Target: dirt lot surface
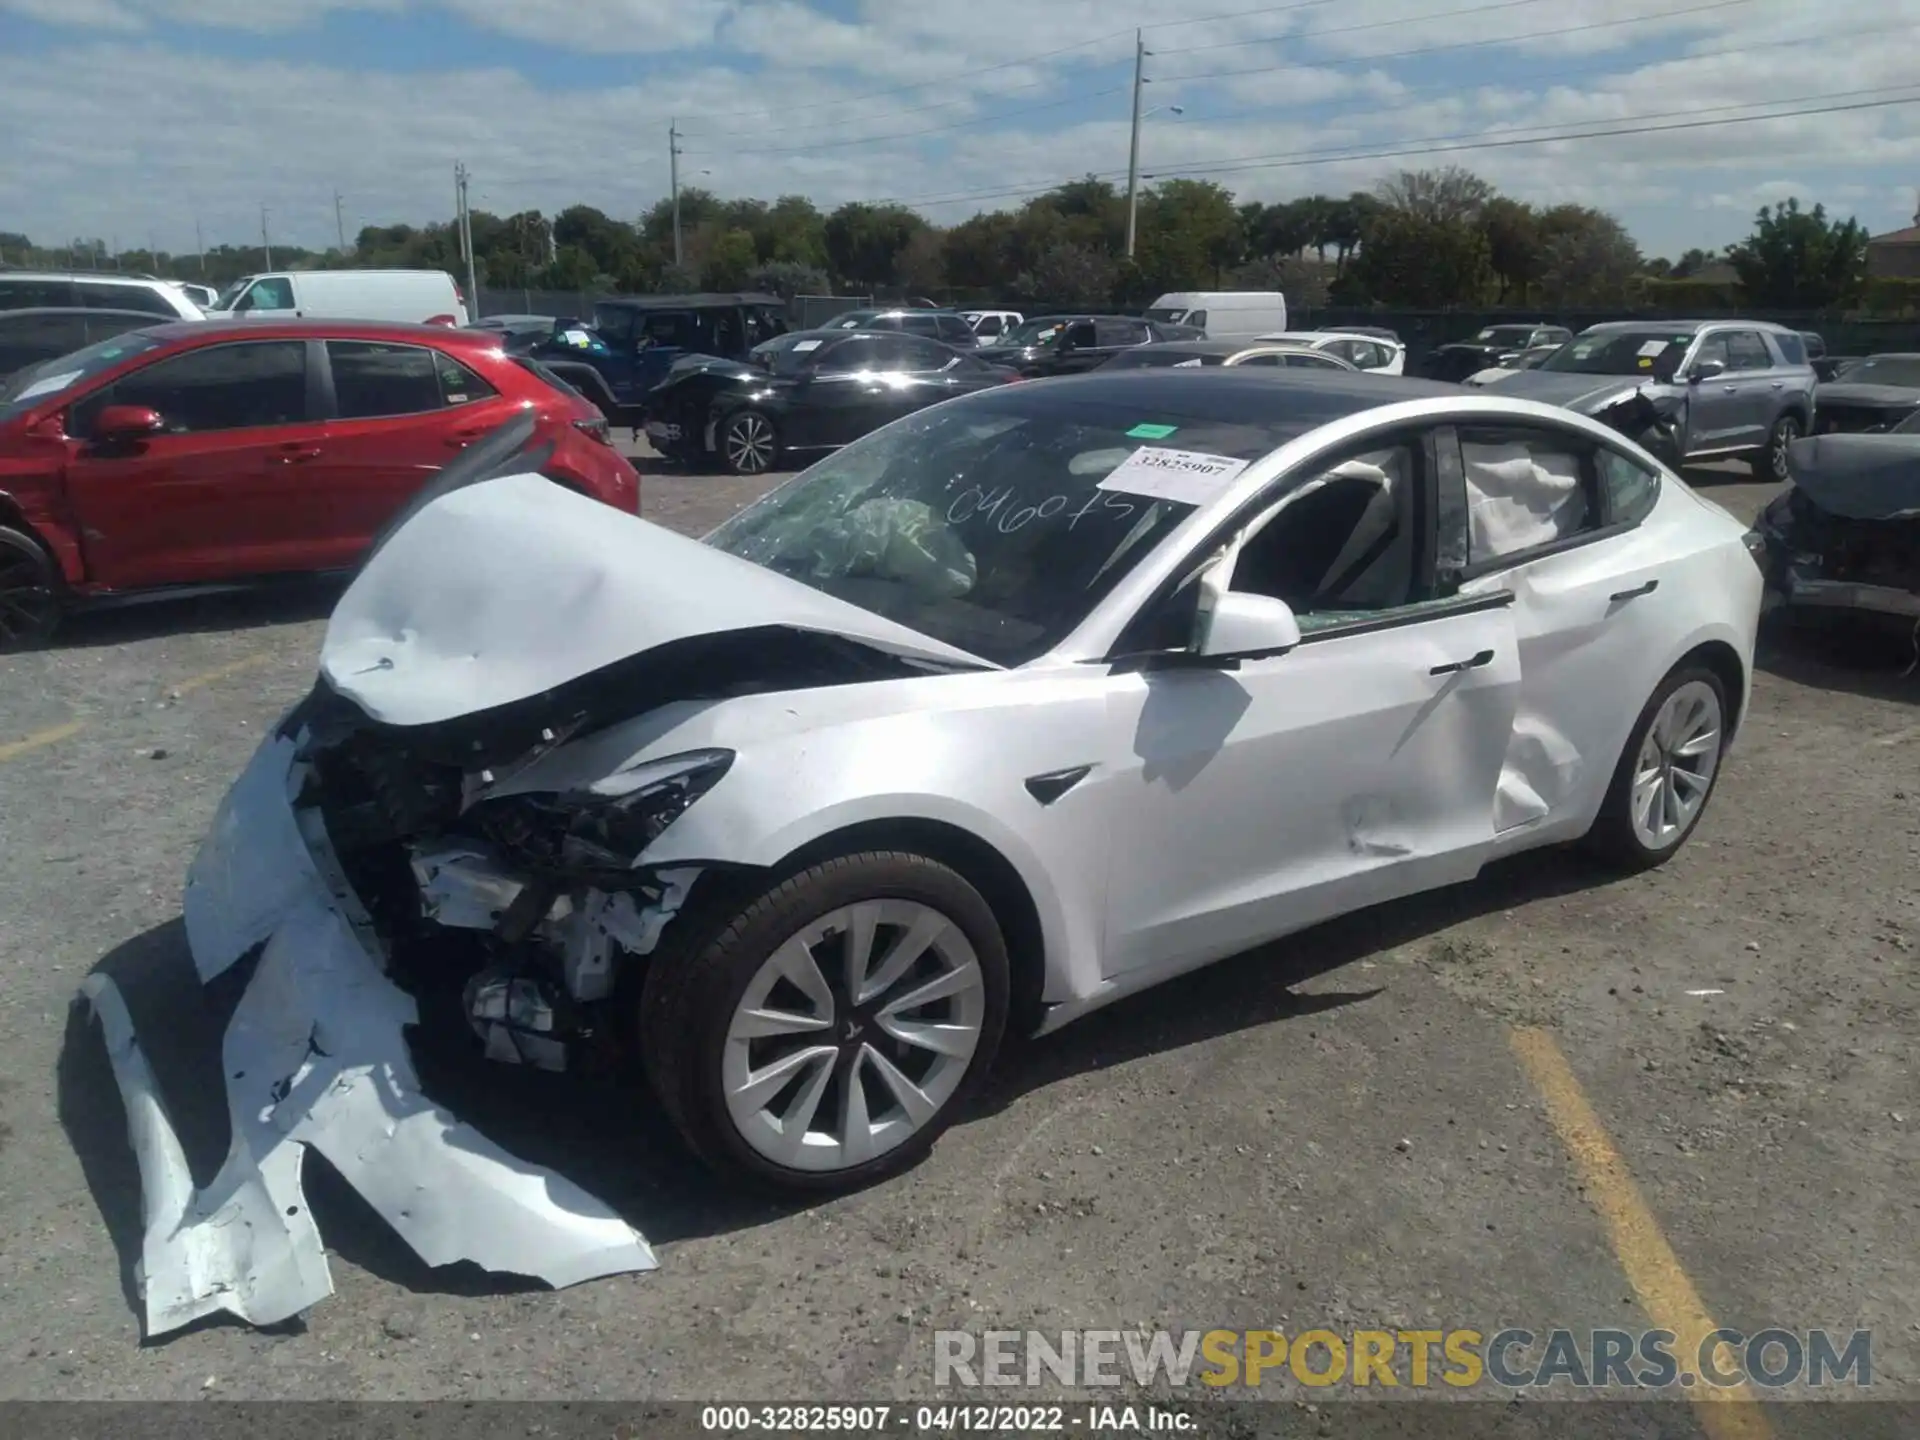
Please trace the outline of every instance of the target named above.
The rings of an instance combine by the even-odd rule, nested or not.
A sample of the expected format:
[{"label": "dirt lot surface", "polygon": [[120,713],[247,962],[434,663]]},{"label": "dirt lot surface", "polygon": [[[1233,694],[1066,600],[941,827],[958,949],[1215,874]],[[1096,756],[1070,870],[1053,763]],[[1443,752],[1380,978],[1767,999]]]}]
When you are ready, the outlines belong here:
[{"label": "dirt lot surface", "polygon": [[[1648,1327],[1690,1307],[1738,1330],[1870,1327],[1878,1392],[1920,1394],[1920,1081],[1920,684],[1902,644],[1770,632],[1749,718],[1702,829],[1663,871],[1621,881],[1560,853],[1524,857],[1452,891],[1363,913],[1205,971],[1006,1054],[986,1097],[914,1173],[869,1192],[796,1208],[719,1189],[685,1156],[641,1091],[448,1059],[422,1065],[437,1093],[507,1147],[561,1168],[619,1206],[660,1248],[661,1269],[555,1293],[467,1270],[429,1271],[337,1181],[310,1180],[339,1293],[275,1334],[217,1321],[144,1346],[130,1296],[142,1222],[123,1116],[97,1033],[68,1001],[95,966],[143,978],[135,1013],[160,1051],[218,1034],[189,975],[178,915],[182,873],[223,792],[266,728],[309,684],[329,590],[151,604],[79,620],[52,651],[0,661],[0,1397],[928,1398],[935,1328],[1328,1327]],[[649,476],[648,515],[697,533],[764,486],[707,477]],[[218,1097],[173,1096],[203,1180],[225,1145]],[[1842,1434],[1805,1405],[1774,1411],[1769,1434]],[[1706,474],[1714,499],[1750,515],[1767,488]]]}]

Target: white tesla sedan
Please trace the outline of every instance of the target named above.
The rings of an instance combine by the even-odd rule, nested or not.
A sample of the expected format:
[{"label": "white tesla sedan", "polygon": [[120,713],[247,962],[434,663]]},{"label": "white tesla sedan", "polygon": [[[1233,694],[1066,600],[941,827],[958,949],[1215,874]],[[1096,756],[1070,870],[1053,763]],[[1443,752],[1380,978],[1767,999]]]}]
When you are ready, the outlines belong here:
[{"label": "white tesla sedan", "polygon": [[[423,1253],[566,1280],[652,1262],[621,1216],[493,1147],[420,1096],[400,1035],[430,974],[459,974],[465,1019],[495,1059],[562,1069],[611,1035],[635,1045],[663,1105],[692,1148],[723,1171],[795,1188],[857,1185],[909,1165],[959,1113],[1011,1024],[1046,1033],[1110,1001],[1341,912],[1470,877],[1495,856],[1576,839],[1627,867],[1666,861],[1699,823],[1746,702],[1763,578],[1738,524],[1608,427],[1562,409],[1421,381],[1289,370],[1168,368],[996,388],[919,413],[852,443],[697,541],[573,495],[540,477],[518,431],[474,447],[379,544],[331,619],[314,693],[284,719],[232,791],[189,878],[187,932],[203,980],[265,944],[228,1040],[235,1178],[149,1242],[147,1276],[179,1279],[156,1324],[222,1307],[264,1319],[324,1292],[324,1261],[282,1154],[313,1144]],[[149,1188],[178,1192],[161,1127],[137,1142]],[[111,985],[94,986],[118,1062],[132,1043]],[[134,1114],[160,1114],[135,1057],[118,1067]],[[251,1229],[194,1218],[257,1191]]]}]

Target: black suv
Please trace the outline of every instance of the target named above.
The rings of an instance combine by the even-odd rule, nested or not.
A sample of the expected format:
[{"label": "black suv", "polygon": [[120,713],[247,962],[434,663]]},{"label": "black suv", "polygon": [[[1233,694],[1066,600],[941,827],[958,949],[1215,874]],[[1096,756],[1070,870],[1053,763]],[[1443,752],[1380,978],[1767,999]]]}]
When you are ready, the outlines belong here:
[{"label": "black suv", "polygon": [[884,331],[897,330],[936,340],[963,349],[973,348],[978,341],[973,329],[959,312],[949,310],[901,307],[896,308],[852,310],[835,316],[820,328],[830,330]]},{"label": "black suv", "polygon": [[[592,367],[605,382],[612,400],[625,412],[637,414],[646,393],[659,383],[682,355],[705,355],[740,361],[757,345],[789,330],[785,303],[775,295],[750,293],[613,297],[594,304],[591,330],[610,354],[594,354],[591,346],[559,346],[550,356]],[[533,352],[542,360],[551,358],[544,348]],[[568,333],[560,331],[558,341],[565,342]]]}]

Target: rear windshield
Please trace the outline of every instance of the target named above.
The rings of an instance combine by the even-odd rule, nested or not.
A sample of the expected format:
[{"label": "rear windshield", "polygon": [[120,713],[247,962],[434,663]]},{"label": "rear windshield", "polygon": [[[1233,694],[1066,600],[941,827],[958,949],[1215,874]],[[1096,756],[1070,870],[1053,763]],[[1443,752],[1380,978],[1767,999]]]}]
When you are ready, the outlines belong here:
[{"label": "rear windshield", "polygon": [[0,384],[0,420],[10,419],[56,395],[71,391],[83,382],[133,356],[157,348],[160,342],[138,331],[121,334],[26,369]]},{"label": "rear windshield", "polygon": [[749,362],[778,375],[796,374],[815,363],[823,346],[831,343],[837,345],[844,343],[838,336],[830,341],[820,335],[801,332],[784,334],[755,346],[747,356]]},{"label": "rear windshield", "polygon": [[579,391],[560,376],[538,361],[523,355],[510,355],[514,363],[560,393],[577,398],[584,398]]},{"label": "rear windshield", "polygon": [[1846,370],[1846,382],[1850,384],[1873,384],[1920,389],[1920,355],[1884,355],[1868,357],[1857,362]]}]

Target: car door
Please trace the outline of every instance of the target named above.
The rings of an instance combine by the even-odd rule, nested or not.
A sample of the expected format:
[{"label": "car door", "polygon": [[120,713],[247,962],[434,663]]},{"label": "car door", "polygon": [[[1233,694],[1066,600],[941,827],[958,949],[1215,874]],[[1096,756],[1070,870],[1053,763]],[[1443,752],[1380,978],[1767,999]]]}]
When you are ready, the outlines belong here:
[{"label": "car door", "polygon": [[1461,595],[1512,594],[1522,682],[1510,747],[1502,765],[1496,809],[1496,831],[1506,837],[1581,817],[1609,782],[1628,730],[1657,681],[1665,635],[1685,629],[1684,590],[1670,575],[1675,559],[1642,523],[1658,501],[1662,481],[1642,464],[1575,431],[1533,422],[1465,427],[1439,432],[1443,571],[1457,575]]},{"label": "car door", "polygon": [[[1287,475],[1239,518],[1251,528],[1233,563],[1232,588],[1287,600],[1301,622],[1302,643],[1288,652],[1218,668],[1187,663],[1117,665],[1110,697],[1117,732],[1133,737],[1129,760],[1096,780],[1109,791],[1113,829],[1128,840],[1112,848],[1104,955],[1108,972],[1183,969],[1366,904],[1472,876],[1493,843],[1496,790],[1520,692],[1521,667],[1510,595],[1434,594],[1434,456],[1426,435],[1413,431],[1372,437]],[[1191,617],[1190,580],[1141,617],[1119,648],[1175,645]]]},{"label": "car door", "polygon": [[[1698,340],[1688,362],[1688,454],[1728,449],[1752,442],[1746,438],[1740,398],[1741,380],[1732,371],[1728,332],[1711,332]],[[1718,375],[1699,374],[1700,365],[1715,361],[1724,368]]]},{"label": "car door", "polygon": [[[261,340],[209,345],[164,356],[81,399],[68,411],[66,485],[80,525],[90,579],[115,588],[198,582],[312,568],[313,554],[300,508],[288,505],[289,479],[320,456],[325,431],[307,341]],[[145,406],[160,413],[164,429],[140,441],[109,444],[93,439],[93,424],[107,405]]]},{"label": "car door", "polygon": [[823,347],[816,362],[795,387],[782,433],[785,443],[797,449],[842,445],[878,426],[892,401],[884,376],[898,358],[897,335],[855,333]]},{"label": "car door", "polygon": [[1045,369],[1048,374],[1073,374],[1094,369],[1116,353],[1114,349],[1102,347],[1095,322],[1091,320],[1075,320],[1064,327],[1055,352]]},{"label": "car door", "polygon": [[1727,378],[1737,385],[1738,416],[1741,431],[1755,446],[1764,443],[1779,404],[1780,391],[1784,388],[1783,374],[1761,333],[1755,330],[1735,330],[1727,333],[1727,345],[1731,363]]},{"label": "car door", "polygon": [[331,339],[324,344],[330,405],[319,457],[288,476],[286,502],[296,512],[314,556],[314,568],[343,568],[355,563],[378,530],[457,452],[510,418],[518,406],[500,396],[493,385],[446,354],[426,345]]}]

